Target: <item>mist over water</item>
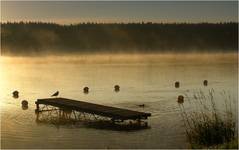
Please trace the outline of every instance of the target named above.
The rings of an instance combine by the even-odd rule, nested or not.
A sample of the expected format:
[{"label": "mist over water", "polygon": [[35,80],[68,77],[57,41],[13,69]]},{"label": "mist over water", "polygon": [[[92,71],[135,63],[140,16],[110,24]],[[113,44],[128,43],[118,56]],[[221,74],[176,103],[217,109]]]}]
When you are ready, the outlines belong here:
[{"label": "mist over water", "polygon": [[238,22],[210,23],[155,23],[151,22],[125,23],[82,23],[70,25],[62,25],[53,23],[41,22],[9,22],[7,23],[1,23],[1,43],[2,55],[7,56],[37,56],[41,55],[46,56],[50,54],[65,55],[73,54],[74,55],[80,54],[117,53],[144,53],[148,54],[153,53],[166,53],[173,52],[182,53],[199,52],[197,53],[206,52],[214,53],[219,52],[237,52],[238,46]]},{"label": "mist over water", "polygon": [[[237,61],[237,53],[230,52],[226,53],[225,52],[209,53],[206,52],[204,53],[193,52],[193,49],[191,53],[177,53],[173,52],[161,53],[151,53],[147,54],[137,53],[107,53],[85,54],[72,54],[74,55],[68,54],[60,55],[56,54],[52,54],[43,56],[33,55],[35,56],[2,56],[0,60],[1,62],[10,63],[17,63],[24,64],[31,63],[35,64],[35,63],[39,64],[46,63],[63,63],[61,64],[67,63],[94,64],[107,64],[114,63],[118,64],[139,63],[162,63],[166,62],[175,63],[186,63],[192,61],[194,61],[194,63],[202,63],[202,64],[220,61],[227,62],[229,62],[228,63]],[[209,59],[212,58],[214,59]]]},{"label": "mist over water", "polygon": [[[238,53],[210,53],[198,54],[200,53],[180,54],[168,53],[166,54],[105,54],[61,56],[29,57],[0,57],[0,85],[1,89],[0,93],[1,115],[1,144],[2,148],[168,148],[188,148],[186,137],[182,120],[180,116],[177,100],[178,95],[186,94],[191,95],[197,91],[201,90],[206,93],[212,88],[219,93],[224,90],[231,95],[232,99],[237,103],[238,97]],[[61,91],[59,96],[73,99],[140,111],[147,112],[152,114],[148,121],[150,129],[129,132],[92,128],[83,125],[79,126],[67,125],[56,126],[50,123],[40,124],[36,123],[35,104],[36,99],[48,97],[57,90]],[[22,110],[20,102],[24,99],[28,100],[30,107],[26,110]],[[223,100],[218,93],[216,104],[223,110]],[[19,99],[14,99],[11,93],[15,90],[19,91]],[[116,84],[120,85],[120,92],[114,93],[113,88]],[[83,93],[83,87],[89,86],[90,91],[87,95]],[[180,88],[174,88],[175,81],[180,81]],[[208,87],[203,86],[203,80],[208,80]],[[185,108],[189,111],[193,109],[186,105]],[[145,108],[137,107],[141,104],[145,104]],[[233,112],[237,114],[237,108],[233,108]]]},{"label": "mist over water", "polygon": [[[6,149],[107,149],[111,148],[124,149],[169,149],[173,148],[178,149],[189,148],[182,111],[185,110],[186,118],[188,114],[201,111],[199,107],[201,100],[206,97],[210,99],[206,104],[200,106],[215,105],[210,98],[214,98],[216,107],[215,112],[226,121],[226,125],[234,120],[226,120],[225,112],[229,114],[227,109],[228,107],[238,122],[238,11],[236,6],[237,2],[124,2],[58,2],[3,2],[3,15],[1,24],[0,80],[1,148]],[[46,98],[59,95],[60,97],[148,113],[152,115],[148,119],[148,128],[139,128],[134,126],[133,130],[126,130],[119,126],[117,117],[107,121],[99,121],[94,115],[94,121],[90,121],[85,118],[85,113],[72,111],[64,107],[49,111],[49,106],[44,107],[46,111],[35,111],[37,99]],[[127,120],[130,127],[140,120]],[[199,98],[196,96],[199,92],[205,94]],[[218,132],[220,134],[227,130],[223,129]],[[206,138],[210,137],[206,129]],[[216,123],[218,124],[217,118],[214,114]],[[217,125],[214,130],[219,130]],[[229,130],[230,135],[234,133]],[[209,95],[213,91],[213,96]],[[211,110],[206,111],[211,114]]]}]

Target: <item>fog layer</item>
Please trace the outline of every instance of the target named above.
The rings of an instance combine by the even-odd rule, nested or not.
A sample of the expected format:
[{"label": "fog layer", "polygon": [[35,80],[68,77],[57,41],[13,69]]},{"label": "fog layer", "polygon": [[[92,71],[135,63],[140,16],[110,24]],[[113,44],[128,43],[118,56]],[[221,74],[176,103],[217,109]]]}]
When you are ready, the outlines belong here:
[{"label": "fog layer", "polygon": [[44,55],[55,54],[59,55],[63,54],[74,54],[79,53],[83,54],[102,53],[162,53],[175,52],[179,53],[192,52],[216,52],[220,51],[225,52],[237,51],[238,47],[238,23],[228,23],[212,24],[208,23],[194,24],[167,24],[145,23],[117,24],[105,24],[85,23],[73,25],[61,25],[50,23],[24,23],[22,22],[18,23],[1,23],[1,55]]}]

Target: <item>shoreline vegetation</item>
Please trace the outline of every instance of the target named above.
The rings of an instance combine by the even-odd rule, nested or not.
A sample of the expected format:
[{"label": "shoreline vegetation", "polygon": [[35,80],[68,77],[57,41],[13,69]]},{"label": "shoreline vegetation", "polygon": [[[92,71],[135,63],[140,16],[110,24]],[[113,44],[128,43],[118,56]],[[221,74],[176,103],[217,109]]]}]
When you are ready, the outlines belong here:
[{"label": "shoreline vegetation", "polygon": [[[205,148],[209,149],[213,148],[214,149],[221,148],[238,149],[238,127],[237,120],[238,122],[237,113],[237,107],[237,103],[235,99],[232,99],[231,95],[223,91],[219,93],[220,97],[215,98],[215,92],[213,88],[207,93],[200,91],[195,92],[193,95],[184,94],[187,101],[186,105],[184,104],[179,104],[180,112],[184,125],[186,133],[187,138],[191,148]],[[218,98],[222,98],[224,100],[223,109],[219,109],[216,103]],[[196,108],[190,112],[186,112],[186,107],[190,107]]]},{"label": "shoreline vegetation", "polygon": [[8,22],[4,23],[1,23],[1,55],[4,56],[14,55],[21,56],[47,55],[52,54],[62,55],[67,54],[85,54],[108,53],[113,54],[130,53],[128,54],[140,53],[144,54],[157,53],[203,53],[226,52],[226,53],[237,52],[238,48],[238,23],[234,22],[216,23],[154,23],[150,22],[132,23],[83,23],[67,25],[62,25],[53,23],[39,22]]}]

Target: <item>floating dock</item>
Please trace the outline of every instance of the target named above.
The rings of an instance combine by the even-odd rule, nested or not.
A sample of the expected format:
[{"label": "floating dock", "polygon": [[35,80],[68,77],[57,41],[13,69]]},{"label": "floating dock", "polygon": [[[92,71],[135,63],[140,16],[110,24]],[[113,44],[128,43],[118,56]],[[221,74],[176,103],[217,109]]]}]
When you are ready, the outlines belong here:
[{"label": "floating dock", "polygon": [[[141,120],[145,120],[152,115],[149,113],[141,112],[125,109],[113,107],[102,105],[86,102],[75,100],[64,98],[47,98],[43,99],[39,99],[35,102],[36,106],[36,112],[43,112],[44,110],[40,108],[40,105],[48,106],[49,105],[57,108],[60,110],[67,110],[79,112],[84,114],[85,117],[85,113],[90,114],[95,116],[95,115],[109,118],[111,121],[116,122],[123,122],[126,120],[136,120],[140,125]],[[44,111],[49,111],[48,109]]]}]

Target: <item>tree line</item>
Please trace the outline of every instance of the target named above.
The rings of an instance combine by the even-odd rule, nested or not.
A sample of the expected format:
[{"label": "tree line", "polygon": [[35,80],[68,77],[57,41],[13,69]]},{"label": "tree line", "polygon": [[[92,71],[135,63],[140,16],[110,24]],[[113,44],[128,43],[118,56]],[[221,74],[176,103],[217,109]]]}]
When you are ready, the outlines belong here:
[{"label": "tree line", "polygon": [[137,52],[147,53],[162,52],[182,52],[199,51],[197,52],[207,51],[211,52],[218,51],[237,51],[238,47],[238,23],[234,22],[220,23],[154,23],[150,22],[144,23],[85,23],[66,25],[62,25],[53,23],[35,22],[8,22],[6,23],[1,23],[1,45],[2,55],[14,54],[17,55],[40,54],[57,53],[94,53],[105,52],[109,53],[122,52],[126,53]]}]

